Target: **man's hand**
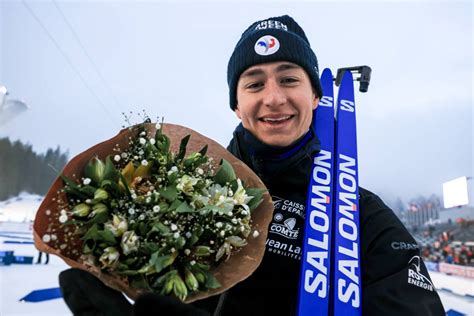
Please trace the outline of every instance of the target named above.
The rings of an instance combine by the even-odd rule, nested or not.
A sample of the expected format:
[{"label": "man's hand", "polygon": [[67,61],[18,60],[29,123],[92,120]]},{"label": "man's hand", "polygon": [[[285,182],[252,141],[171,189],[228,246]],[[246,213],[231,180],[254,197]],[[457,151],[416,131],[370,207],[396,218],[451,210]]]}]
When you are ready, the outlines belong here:
[{"label": "man's hand", "polygon": [[208,312],[197,308],[191,305],[183,303],[178,299],[153,293],[149,293],[139,296],[132,306],[122,293],[112,289],[103,284],[100,280],[88,272],[83,270],[73,268],[61,272],[59,276],[59,281],[64,300],[69,308],[75,316],[136,316],[155,315],[164,316],[168,315],[179,316],[211,316]]}]

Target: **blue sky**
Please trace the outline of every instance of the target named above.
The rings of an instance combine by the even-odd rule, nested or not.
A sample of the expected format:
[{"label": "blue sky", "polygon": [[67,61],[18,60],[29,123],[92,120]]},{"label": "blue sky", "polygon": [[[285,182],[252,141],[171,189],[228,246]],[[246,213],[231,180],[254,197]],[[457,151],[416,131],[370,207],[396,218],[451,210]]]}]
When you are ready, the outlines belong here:
[{"label": "blue sky", "polygon": [[238,121],[229,107],[226,74],[227,62],[243,30],[258,19],[285,14],[293,16],[305,31],[318,57],[321,69],[328,67],[334,71],[343,66],[368,65],[372,67],[372,81],[367,94],[357,93],[360,184],[390,200],[399,195],[406,200],[417,195],[442,194],[442,182],[461,176],[473,176],[473,65],[472,2],[466,1],[374,2],[336,2],[255,1],[249,2],[79,1],[2,1],[0,5],[0,83],[8,87],[11,98],[24,99],[31,108],[0,128],[0,137],[8,137],[30,143],[38,152],[59,145],[74,155],[116,134],[123,123],[121,111],[145,111],[152,117],[164,116],[166,121],[190,127],[226,146]]}]

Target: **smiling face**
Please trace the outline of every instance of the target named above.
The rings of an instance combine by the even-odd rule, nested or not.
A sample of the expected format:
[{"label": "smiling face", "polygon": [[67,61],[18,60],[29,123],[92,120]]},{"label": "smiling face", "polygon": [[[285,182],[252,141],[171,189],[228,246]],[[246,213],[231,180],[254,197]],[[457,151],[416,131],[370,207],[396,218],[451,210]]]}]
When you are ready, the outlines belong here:
[{"label": "smiling face", "polygon": [[241,119],[243,126],[261,141],[271,146],[287,146],[292,144],[308,131],[311,123],[313,110],[318,106],[319,98],[314,92],[309,78],[304,69],[294,63],[286,62],[275,62],[271,63],[255,65],[242,72],[237,85],[237,106],[235,113]]}]

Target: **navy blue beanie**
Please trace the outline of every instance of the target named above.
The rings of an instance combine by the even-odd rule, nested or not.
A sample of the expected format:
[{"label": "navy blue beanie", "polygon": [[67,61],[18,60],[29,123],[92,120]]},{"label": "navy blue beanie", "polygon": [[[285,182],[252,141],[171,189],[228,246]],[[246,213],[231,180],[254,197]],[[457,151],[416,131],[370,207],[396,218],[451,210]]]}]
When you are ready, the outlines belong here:
[{"label": "navy blue beanie", "polygon": [[302,67],[307,73],[317,94],[321,98],[323,95],[319,77],[319,72],[317,58],[310,46],[309,42],[303,30],[294,19],[287,15],[275,17],[255,22],[250,27],[245,30],[236,46],[228,64],[227,77],[229,88],[230,106],[232,110],[235,110],[237,103],[236,93],[237,85],[240,75],[247,69],[252,66],[259,64],[280,61],[286,61],[294,63]]}]

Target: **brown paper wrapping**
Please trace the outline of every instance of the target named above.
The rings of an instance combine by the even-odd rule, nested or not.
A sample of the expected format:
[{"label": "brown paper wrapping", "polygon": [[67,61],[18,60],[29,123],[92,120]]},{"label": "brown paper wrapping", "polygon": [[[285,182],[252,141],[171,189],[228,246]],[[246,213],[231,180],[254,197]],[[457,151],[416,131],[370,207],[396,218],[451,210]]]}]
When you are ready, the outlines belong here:
[{"label": "brown paper wrapping", "polygon": [[[80,257],[82,245],[80,240],[60,226],[57,217],[60,210],[58,206],[58,193],[63,186],[63,182],[59,176],[53,184],[42,202],[37,212],[34,224],[34,239],[36,247],[41,251],[56,255],[65,261],[69,266],[89,271],[109,286],[124,293],[133,300],[144,291],[130,287],[126,277],[102,271],[98,268],[85,264]],[[232,255],[228,261],[222,263],[211,272],[222,285],[220,288],[192,294],[186,298],[187,303],[221,293],[250,276],[260,264],[264,254],[268,226],[273,214],[273,206],[270,195],[266,192],[259,207],[252,212],[252,228],[260,232],[257,238],[249,236],[247,245],[238,252]],[[207,155],[214,158],[215,163],[219,163],[221,159],[226,159],[233,167],[237,176],[249,187],[267,188],[252,170],[216,142],[192,130],[182,126],[171,124],[163,124],[163,132],[170,138],[172,151],[177,152],[181,139],[187,135],[191,135],[187,148],[187,153],[198,152],[206,143],[208,147]],[[117,144],[122,148],[126,148],[130,137],[133,132],[128,129],[123,129],[114,137],[92,147],[73,158],[65,167],[62,174],[69,177],[81,175],[82,171],[91,158],[98,156],[101,160],[114,153],[113,149]],[[57,238],[56,245],[69,244],[66,248],[53,248],[52,243],[45,243],[41,237],[45,234],[55,234]],[[147,124],[147,128],[154,136],[155,130],[155,124]],[[69,231],[73,230],[72,226]]]}]

